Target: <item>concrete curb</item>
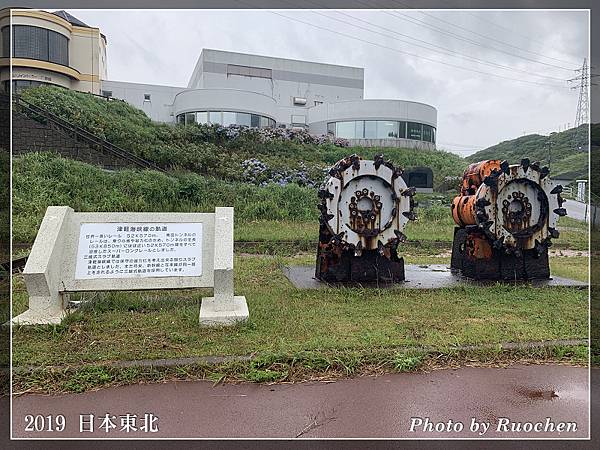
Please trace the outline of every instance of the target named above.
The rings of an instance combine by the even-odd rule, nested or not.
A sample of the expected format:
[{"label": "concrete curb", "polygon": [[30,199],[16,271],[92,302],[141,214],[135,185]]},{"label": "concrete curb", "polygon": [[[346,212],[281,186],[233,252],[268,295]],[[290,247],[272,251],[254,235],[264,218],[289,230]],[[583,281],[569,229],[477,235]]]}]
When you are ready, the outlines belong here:
[{"label": "concrete curb", "polygon": [[[229,362],[243,362],[255,359],[255,355],[234,355],[230,356],[206,356],[175,358],[131,360],[126,361],[88,362],[78,365],[38,366],[16,366],[12,368],[15,373],[21,373],[44,369],[53,369],[57,370],[95,366],[101,366],[113,368],[147,367],[152,368],[161,368],[202,364],[206,365],[216,365]],[[560,340],[517,342],[510,342],[498,344],[491,344],[456,346],[440,349],[429,347],[404,347],[390,348],[390,350],[409,352],[414,351],[437,352],[465,351],[495,349],[510,350],[541,348],[547,348],[557,346],[589,345],[589,341],[585,339],[558,339]]]}]

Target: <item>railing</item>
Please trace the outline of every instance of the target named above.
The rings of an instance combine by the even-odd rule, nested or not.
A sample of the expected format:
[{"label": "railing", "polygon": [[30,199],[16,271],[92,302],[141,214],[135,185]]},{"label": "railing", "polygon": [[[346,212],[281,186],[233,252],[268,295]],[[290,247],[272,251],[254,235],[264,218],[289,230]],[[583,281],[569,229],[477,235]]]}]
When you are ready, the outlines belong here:
[{"label": "railing", "polygon": [[19,96],[15,94],[14,99],[15,106],[26,112],[29,117],[39,122],[48,121],[63,130],[73,135],[82,140],[92,147],[100,148],[107,153],[129,162],[139,167],[151,169],[162,172],[166,171],[159,166],[113,144],[108,141],[93,134],[82,128],[67,121],[44,109],[30,103],[23,99]]}]

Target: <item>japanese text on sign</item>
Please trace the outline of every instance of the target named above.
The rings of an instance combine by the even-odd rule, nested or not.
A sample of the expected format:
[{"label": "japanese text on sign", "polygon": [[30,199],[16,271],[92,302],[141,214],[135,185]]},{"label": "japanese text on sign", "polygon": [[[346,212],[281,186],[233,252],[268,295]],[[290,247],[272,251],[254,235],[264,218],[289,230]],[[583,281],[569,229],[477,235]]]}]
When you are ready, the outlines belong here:
[{"label": "japanese text on sign", "polygon": [[200,276],[202,273],[202,223],[81,223],[75,275],[75,279],[116,278],[167,277]]}]

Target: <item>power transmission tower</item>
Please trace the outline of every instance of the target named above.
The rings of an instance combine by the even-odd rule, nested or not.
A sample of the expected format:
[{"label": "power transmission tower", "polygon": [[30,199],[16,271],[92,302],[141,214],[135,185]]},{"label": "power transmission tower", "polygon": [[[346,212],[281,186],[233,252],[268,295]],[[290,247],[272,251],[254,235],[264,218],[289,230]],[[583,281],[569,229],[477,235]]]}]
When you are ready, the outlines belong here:
[{"label": "power transmission tower", "polygon": [[577,81],[578,85],[572,86],[572,89],[579,89],[579,95],[575,123],[575,136],[573,141],[574,147],[576,151],[588,151],[588,130],[585,125],[589,124],[589,95],[590,75],[588,71],[587,58],[584,58],[583,64],[580,69],[576,69],[576,72],[581,72],[578,76],[567,81],[572,82]]}]

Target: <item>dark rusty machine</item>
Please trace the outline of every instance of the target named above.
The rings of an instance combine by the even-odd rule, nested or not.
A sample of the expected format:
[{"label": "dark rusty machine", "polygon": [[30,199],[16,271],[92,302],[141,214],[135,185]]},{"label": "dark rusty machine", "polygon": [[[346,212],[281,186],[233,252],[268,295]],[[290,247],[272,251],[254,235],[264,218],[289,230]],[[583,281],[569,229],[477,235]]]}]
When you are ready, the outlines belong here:
[{"label": "dark rusty machine", "polygon": [[364,160],[355,154],[337,162],[329,172],[329,177],[319,191],[321,217],[316,266],[316,277],[326,282],[395,282],[404,280],[404,261],[398,255],[397,246],[406,239],[403,230],[408,220],[415,220],[413,196],[416,190],[408,187],[402,177],[402,170],[395,167],[381,155],[375,156],[374,160]]},{"label": "dark rusty machine", "polygon": [[467,277],[476,279],[511,280],[541,279],[550,277],[548,253],[552,238],[559,238],[559,232],[556,227],[559,216],[565,216],[567,212],[563,205],[565,200],[561,197],[562,185],[556,185],[549,177],[549,169],[527,159],[523,159],[520,164],[510,165],[507,161],[489,160],[470,165],[464,173],[460,194],[452,202],[452,213],[456,225],[452,253],[451,268]]}]

